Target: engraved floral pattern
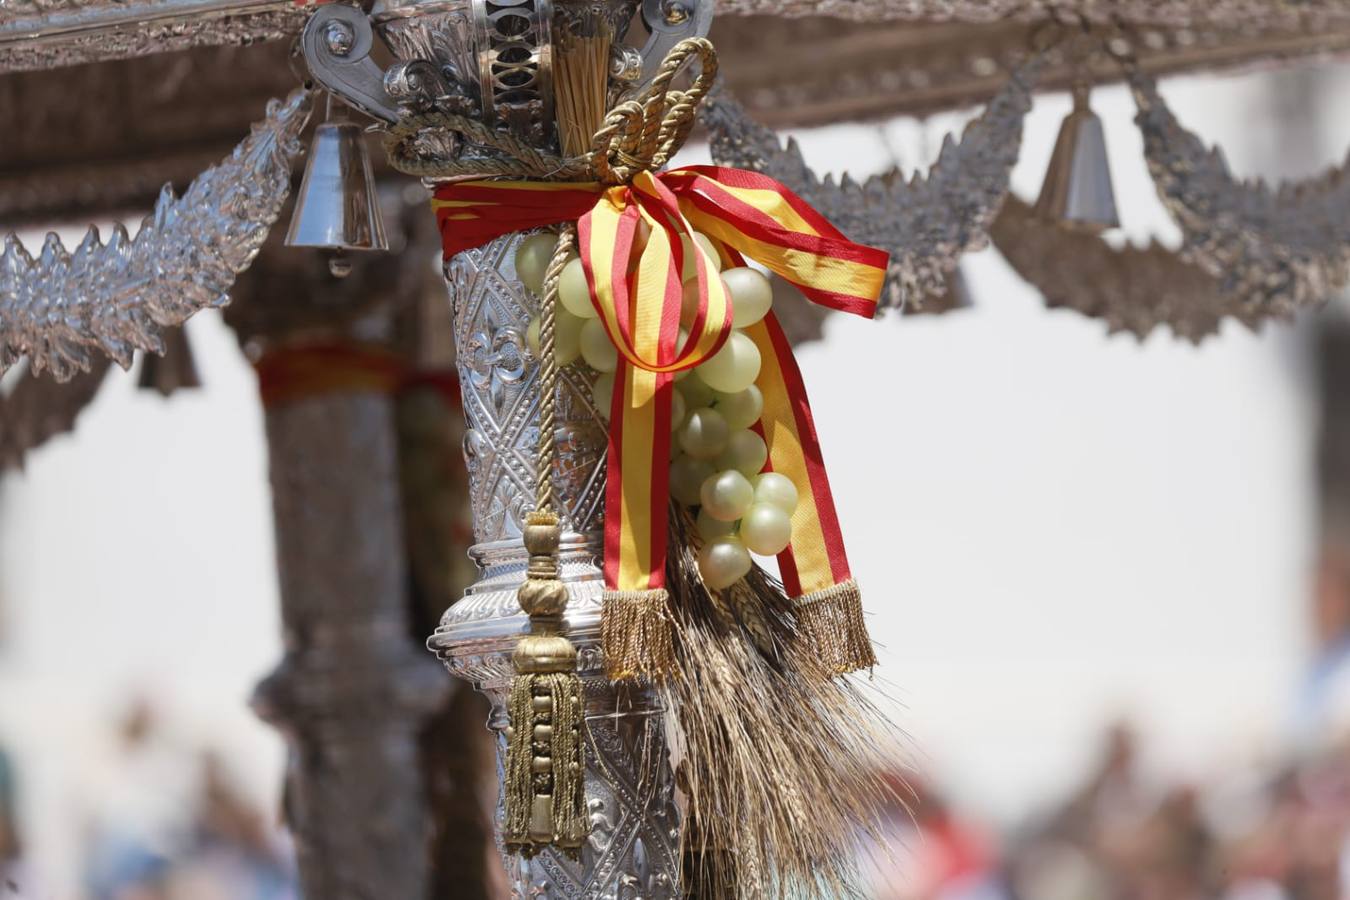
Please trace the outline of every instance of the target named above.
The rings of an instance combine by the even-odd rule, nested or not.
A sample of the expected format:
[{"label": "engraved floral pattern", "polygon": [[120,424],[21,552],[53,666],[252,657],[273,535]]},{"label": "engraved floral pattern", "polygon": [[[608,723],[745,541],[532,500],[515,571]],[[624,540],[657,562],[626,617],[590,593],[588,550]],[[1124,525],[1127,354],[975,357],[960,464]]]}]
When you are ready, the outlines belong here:
[{"label": "engraved floral pattern", "polygon": [[[465,412],[469,428],[465,439],[476,540],[483,542],[518,537],[525,513],[533,507],[535,450],[538,440],[538,366],[526,349],[524,334],[538,302],[514,278],[513,254],[516,240],[510,236],[455,257],[446,264],[446,277],[451,289]],[[597,530],[602,512],[606,433],[590,398],[590,380],[584,369],[574,366],[562,369],[556,439],[559,449],[554,475],[565,504],[567,523],[574,532]]]}]

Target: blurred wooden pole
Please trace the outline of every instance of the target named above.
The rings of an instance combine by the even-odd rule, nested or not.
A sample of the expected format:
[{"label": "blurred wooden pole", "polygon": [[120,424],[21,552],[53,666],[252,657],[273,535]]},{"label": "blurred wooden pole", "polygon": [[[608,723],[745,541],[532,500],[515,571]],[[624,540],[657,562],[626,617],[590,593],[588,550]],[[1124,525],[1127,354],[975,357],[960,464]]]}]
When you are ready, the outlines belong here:
[{"label": "blurred wooden pole", "polygon": [[430,866],[422,840],[427,811],[418,757],[418,737],[425,715],[439,705],[449,686],[427,655],[409,641],[392,398],[379,390],[345,388],[269,403],[266,412],[286,653],[280,667],[259,686],[256,703],[260,713],[284,732],[292,748],[287,785],[287,817],[295,833],[303,897],[319,900],[373,900],[426,897]]},{"label": "blurred wooden pole", "polygon": [[285,731],[293,749],[287,813],[299,845],[303,896],[320,900],[373,897],[415,900],[485,900],[500,895],[488,804],[496,793],[482,698],[446,677],[423,646],[450,598],[457,598],[468,571],[461,415],[440,398],[459,396],[439,383],[437,372],[452,364],[437,358],[436,323],[421,318],[449,305],[434,262],[439,243],[425,202],[414,198],[384,213],[397,252],[355,256],[349,277],[333,279],[322,254],[270,244],[238,284],[225,316],[260,369],[271,463],[287,657],[259,691],[259,707]]}]

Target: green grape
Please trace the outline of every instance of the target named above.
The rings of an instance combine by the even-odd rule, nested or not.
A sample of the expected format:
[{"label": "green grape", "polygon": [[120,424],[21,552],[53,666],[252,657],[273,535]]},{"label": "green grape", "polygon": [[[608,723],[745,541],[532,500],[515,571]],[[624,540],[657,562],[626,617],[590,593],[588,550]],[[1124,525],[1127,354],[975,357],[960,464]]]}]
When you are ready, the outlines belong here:
[{"label": "green grape", "polygon": [[540,337],[541,321],[539,316],[535,315],[529,321],[525,337],[527,348],[531,356],[537,360],[540,358],[540,348],[539,341]]},{"label": "green grape", "polygon": [[683,396],[678,390],[672,391],[671,416],[671,430],[673,434],[682,426],[685,420],[687,412],[686,402]]},{"label": "green grape", "polygon": [[773,556],[783,551],[789,544],[791,537],[791,523],[788,513],[781,508],[770,503],[757,502],[751,505],[741,521],[740,536],[746,547],[754,553],[764,556]]},{"label": "green grape", "polygon": [[716,395],[714,406],[726,419],[730,428],[735,429],[748,428],[760,419],[763,411],[763,396],[758,386],[752,385],[742,391],[729,394],[720,393]]},{"label": "green grape", "polygon": [[734,522],[742,517],[754,501],[754,489],[751,483],[741,472],[734,470],[723,470],[704,480],[700,490],[700,499],[703,511],[713,518],[723,521]]},{"label": "green grape", "polygon": [[577,257],[570,260],[563,269],[559,279],[558,292],[558,300],[564,308],[578,318],[585,319],[595,318],[598,314],[591,302],[589,287],[581,260]]},{"label": "green grape", "polygon": [[748,574],[753,564],[749,554],[745,547],[737,537],[729,535],[712,541],[705,545],[698,557],[699,569],[704,582],[711,590],[721,590],[729,587]]},{"label": "green grape", "polygon": [[726,448],[716,459],[714,464],[719,470],[728,469],[737,470],[749,478],[753,477],[762,470],[767,460],[767,448],[763,439],[756,433],[747,429],[731,431]]},{"label": "green grape", "polygon": [[609,419],[611,414],[613,397],[616,385],[614,373],[602,373],[596,380],[592,387],[592,399],[598,411],[604,418]]},{"label": "green grape", "polygon": [[714,474],[711,464],[704,460],[695,459],[681,454],[672,461],[669,473],[669,494],[685,506],[697,506],[700,501],[701,486],[706,479]]},{"label": "green grape", "polygon": [[736,534],[738,524],[734,521],[725,522],[712,517],[706,511],[701,509],[696,520],[696,529],[698,533],[705,542],[712,541],[724,536]]},{"label": "green grape", "polygon": [[[568,365],[576,361],[580,353],[579,337],[583,322],[560,308],[555,313],[554,338],[554,357],[558,365]],[[540,357],[540,337],[541,321],[539,316],[535,316],[529,322],[526,333],[526,344],[529,352],[537,361]]]},{"label": "green grape", "polygon": [[703,460],[711,460],[717,457],[725,448],[730,432],[723,417],[712,409],[704,407],[693,409],[688,415],[677,435],[677,440],[680,446],[689,456]]},{"label": "green grape", "polygon": [[580,334],[585,321],[560,308],[555,308],[554,340],[554,356],[558,365],[570,365],[580,357]]},{"label": "green grape", "polygon": [[733,312],[733,327],[743,328],[761,320],[768,312],[772,303],[772,285],[768,278],[757,270],[749,267],[739,267],[724,271],[722,277],[731,297]]},{"label": "green grape", "polygon": [[688,410],[692,411],[711,406],[715,398],[715,392],[697,377],[691,379],[677,380],[677,390],[684,398]]},{"label": "green grape", "polygon": [[[695,279],[684,282],[682,290],[681,325],[686,328],[692,326],[698,312],[699,300],[698,285]],[[726,290],[730,302],[731,302],[730,291]],[[733,311],[733,325],[734,323],[734,309]],[[715,324],[721,325],[720,321]]]},{"label": "green grape", "polygon": [[617,367],[618,353],[599,318],[585,320],[580,332],[580,354],[589,366],[601,372],[614,372]]},{"label": "green grape", "polygon": [[724,393],[735,393],[750,387],[758,376],[761,364],[760,352],[752,339],[739,332],[732,332],[721,350],[696,368],[696,375],[715,390]]},{"label": "green grape", "polygon": [[519,243],[515,253],[515,266],[518,278],[525,287],[536,295],[542,294],[544,277],[558,240],[558,236],[550,232],[543,232],[528,236]]},{"label": "green grape", "polygon": [[[696,267],[695,256],[689,238],[681,235],[684,256],[681,277],[682,281],[696,280]],[[704,234],[695,231],[694,238],[703,249],[711,262],[711,267],[713,274],[721,270],[720,257],[711,240]]]},{"label": "green grape", "polygon": [[795,509],[799,501],[798,489],[789,478],[777,472],[769,472],[759,475],[755,480],[755,503],[766,503],[776,506],[790,515]]}]

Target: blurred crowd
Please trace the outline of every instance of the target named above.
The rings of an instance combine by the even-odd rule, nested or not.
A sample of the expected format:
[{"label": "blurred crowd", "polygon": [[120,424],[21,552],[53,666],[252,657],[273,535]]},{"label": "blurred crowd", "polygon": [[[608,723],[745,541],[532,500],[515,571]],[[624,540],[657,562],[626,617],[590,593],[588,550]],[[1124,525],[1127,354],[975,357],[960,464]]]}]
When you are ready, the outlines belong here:
[{"label": "blurred crowd", "polygon": [[[1282,766],[1206,774],[1206,785],[1160,784],[1142,774],[1137,736],[1126,726],[1115,725],[1104,734],[1095,761],[1076,789],[1017,827],[1005,831],[955,809],[938,792],[910,775],[895,785],[906,806],[895,808],[891,828],[895,853],[881,854],[874,895],[878,900],[1347,900],[1350,896],[1350,742],[1316,752]],[[179,743],[146,704],[135,704],[122,719],[107,757],[85,791],[80,876],[87,900],[298,900],[291,855],[276,814],[263,814],[237,789],[221,759]],[[0,899],[45,900],[51,896],[24,863],[22,832],[16,813],[16,777],[7,757],[0,752]]]},{"label": "blurred crowd", "polygon": [[[179,742],[146,702],[136,702],[124,716],[109,749],[78,793],[81,809],[81,880],[87,900],[298,900],[289,849],[275,816],[263,815],[238,788],[220,757]],[[47,900],[52,896],[39,874],[26,865],[21,823],[16,814],[17,781],[7,756],[0,754],[0,898],[7,900]]]},{"label": "blurred crowd", "polygon": [[882,874],[876,896],[889,900],[1343,900],[1350,897],[1350,746],[1345,744],[1269,770],[1213,773],[1204,790],[1186,783],[1156,785],[1140,774],[1136,736],[1120,724],[1105,734],[1099,756],[1087,778],[1060,803],[999,838],[980,821],[961,815],[929,788],[909,786],[910,813],[896,816],[897,843],[907,848],[898,875]]}]

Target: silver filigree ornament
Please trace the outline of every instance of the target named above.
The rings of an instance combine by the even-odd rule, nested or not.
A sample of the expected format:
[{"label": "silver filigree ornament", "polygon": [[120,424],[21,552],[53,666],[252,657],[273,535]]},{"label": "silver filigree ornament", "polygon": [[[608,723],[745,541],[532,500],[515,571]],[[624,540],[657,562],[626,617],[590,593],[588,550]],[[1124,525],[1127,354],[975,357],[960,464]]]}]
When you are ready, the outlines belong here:
[{"label": "silver filigree ornament", "polygon": [[1162,201],[1182,230],[1186,254],[1217,279],[1222,291],[1256,316],[1284,315],[1323,302],[1350,279],[1350,160],[1319,176],[1273,187],[1258,179],[1244,181],[1234,178],[1220,148],[1207,148],[1200,138],[1183,127],[1162,99],[1154,79],[1132,67],[1128,77],[1138,109],[1136,121],[1144,141],[1145,157]]},{"label": "silver filigree ornament", "polygon": [[1008,192],[1010,175],[1019,155],[1023,123],[1041,63],[1038,58],[1021,65],[978,118],[969,123],[959,140],[947,134],[937,160],[927,172],[905,181],[893,173],[870,177],[860,185],[845,173],[836,185],[831,175],[822,179],[806,164],[794,139],[783,145],[773,131],[755,122],[727,92],[718,90],[705,106],[703,120],[711,132],[711,154],[718,164],[761,171],[794,190],[854,241],[882,248],[892,253],[882,308],[922,304],[923,298],[941,296],[961,254],[982,249],[989,241],[989,230]]},{"label": "silver filigree ornament", "polygon": [[92,367],[100,352],[129,368],[135,349],[162,354],[161,328],[180,325],[198,310],[225,304],[234,279],[255,258],[289,191],[293,162],[301,151],[300,136],[312,109],[310,92],[298,89],[285,100],[269,102],[266,116],[226,159],[197,176],[180,199],[167,184],[134,239],[119,223],[105,245],[93,226],[73,252],[66,249],[56,234],[50,234],[35,259],[12,233],[6,239],[0,257],[0,372],[26,356],[33,373],[49,370],[61,382]]}]

